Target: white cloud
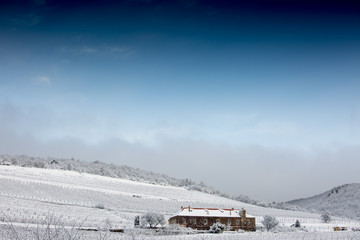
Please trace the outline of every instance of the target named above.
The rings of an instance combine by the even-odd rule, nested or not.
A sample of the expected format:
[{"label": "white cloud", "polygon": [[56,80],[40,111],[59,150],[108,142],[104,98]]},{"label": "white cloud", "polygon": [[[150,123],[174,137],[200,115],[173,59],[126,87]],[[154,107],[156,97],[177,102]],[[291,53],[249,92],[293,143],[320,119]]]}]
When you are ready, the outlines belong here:
[{"label": "white cloud", "polygon": [[[119,127],[110,123],[105,119],[98,119],[79,111],[63,111],[58,107],[55,114],[43,108],[36,108],[26,109],[12,105],[0,104],[0,153],[19,154],[27,154],[37,156],[72,157],[90,161],[99,160],[132,166],[167,174],[181,178],[191,178],[197,181],[202,180],[218,189],[232,193],[244,194],[262,200],[288,200],[312,195],[340,184],[360,181],[358,172],[359,166],[360,149],[358,145],[325,145],[321,148],[303,150],[292,147],[265,147],[261,145],[240,144],[232,145],[226,142],[212,143],[204,138],[195,140],[188,134],[187,129],[165,127],[127,133],[121,130],[128,126]],[[275,132],[288,133],[287,127],[283,130],[280,126]],[[268,128],[260,129],[260,133],[269,133]],[[236,184],[231,184],[236,178]],[[53,132],[55,128],[58,132]]]},{"label": "white cloud", "polygon": [[[360,164],[358,160],[360,155],[359,146],[346,146],[338,149],[314,151],[310,154],[300,150],[289,148],[267,148],[260,146],[240,145],[235,148],[224,144],[211,144],[205,141],[195,141],[187,139],[164,139],[155,149],[138,142],[130,143],[120,138],[112,138],[96,144],[88,144],[79,138],[69,137],[58,138],[46,141],[40,141],[34,136],[30,134],[18,134],[8,128],[4,128],[2,123],[0,127],[0,153],[9,154],[26,154],[36,156],[73,157],[89,161],[101,160],[110,163],[124,164],[169,175],[180,178],[189,178],[209,184],[220,190],[235,194],[244,194],[257,199],[270,201],[277,200],[288,200],[312,195],[341,184],[355,182],[360,180],[357,170]],[[236,184],[232,184],[236,178]]]},{"label": "white cloud", "polygon": [[[290,145],[285,147],[269,146],[261,143],[253,144],[246,138],[247,143],[240,143],[232,144],[228,135],[224,137],[224,141],[215,142],[208,138],[202,137],[194,137],[196,128],[164,126],[153,126],[132,128],[139,125],[130,125],[113,115],[110,120],[97,111],[96,116],[86,112],[81,105],[74,104],[63,106],[59,105],[55,108],[36,106],[30,108],[4,104],[0,104],[0,153],[19,154],[27,154],[37,156],[72,157],[89,161],[102,160],[102,161],[128,165],[167,174],[180,178],[189,178],[199,181],[203,181],[221,190],[236,194],[243,194],[262,200],[288,200],[312,195],[341,184],[360,181],[358,171],[360,164],[358,160],[360,156],[359,144],[340,144],[330,145],[326,143],[313,149],[300,149]],[[287,126],[284,122],[272,122],[260,126],[252,131],[262,139],[267,135],[271,135],[269,139],[273,140],[276,135],[284,133],[286,141],[292,141],[289,135],[293,131],[291,125]],[[227,124],[239,119],[229,115],[223,115],[220,119],[228,119]],[[253,119],[250,113],[248,119]],[[232,184],[235,178],[237,184]]]},{"label": "white cloud", "polygon": [[40,84],[45,84],[50,85],[51,83],[51,81],[49,77],[45,76],[40,76],[36,78],[36,82]]},{"label": "white cloud", "polygon": [[270,121],[264,121],[266,122],[261,122],[252,127],[244,129],[238,132],[239,135],[244,134],[265,134],[284,135],[292,135],[296,133],[297,131],[297,127],[295,124],[289,123],[282,123]]},{"label": "white cloud", "polygon": [[118,133],[118,137],[125,140],[130,143],[139,143],[149,147],[158,147],[163,140],[166,139],[175,139],[188,137],[191,135],[190,134],[189,130],[181,127],[162,127],[158,128],[153,128],[145,129],[147,128],[141,129],[133,130],[124,134]]}]

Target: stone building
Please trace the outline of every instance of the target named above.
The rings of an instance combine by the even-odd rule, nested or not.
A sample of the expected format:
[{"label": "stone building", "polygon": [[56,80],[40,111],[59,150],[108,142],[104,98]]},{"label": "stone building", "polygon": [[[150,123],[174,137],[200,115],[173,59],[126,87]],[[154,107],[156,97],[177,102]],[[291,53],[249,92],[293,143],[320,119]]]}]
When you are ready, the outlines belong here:
[{"label": "stone building", "polygon": [[247,231],[256,231],[255,221],[255,217],[250,216],[246,214],[246,210],[244,209],[241,210],[232,208],[232,209],[205,208],[193,208],[189,207],[181,207],[181,210],[169,219],[169,224],[178,224],[184,227],[188,227],[199,230],[208,230],[214,223],[219,222],[225,225],[227,230],[236,231],[240,229]]}]

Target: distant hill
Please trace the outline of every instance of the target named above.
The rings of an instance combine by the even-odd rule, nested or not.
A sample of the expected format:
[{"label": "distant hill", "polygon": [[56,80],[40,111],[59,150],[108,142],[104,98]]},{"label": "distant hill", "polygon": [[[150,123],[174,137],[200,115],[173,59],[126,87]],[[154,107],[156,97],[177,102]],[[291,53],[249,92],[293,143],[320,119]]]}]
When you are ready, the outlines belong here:
[{"label": "distant hill", "polygon": [[276,202],[268,203],[252,199],[244,195],[239,194],[234,196],[226,193],[224,193],[209,186],[202,182],[198,183],[190,179],[179,179],[171,177],[165,174],[161,174],[143,170],[123,165],[110,164],[99,161],[89,162],[72,158],[68,159],[64,158],[45,157],[36,157],[24,155],[8,155],[4,154],[0,156],[0,165],[11,165],[15,166],[40,168],[65,170],[88,173],[97,175],[110,177],[130,180],[143,183],[147,183],[159,185],[181,187],[188,188],[186,189],[212,194],[246,203],[247,203],[263,207],[268,207],[288,210],[301,211],[305,210],[296,206],[281,202]]},{"label": "distant hill", "polygon": [[321,194],[312,197],[294,200],[287,202],[288,204],[295,205],[308,210],[320,212],[325,211],[329,211],[332,215],[337,216],[360,220],[360,183],[355,183],[351,184],[347,184],[340,186],[334,188]]},{"label": "distant hill", "polygon": [[98,160],[93,162],[82,161],[74,158],[66,159],[68,158],[40,157],[36,157],[24,155],[0,155],[0,165],[9,165],[25,167],[30,167],[50,169],[68,170],[72,171],[88,173],[97,175],[130,180],[140,182],[160,185],[164,185],[186,187],[190,189],[213,194],[218,192],[203,183],[197,183],[189,179],[177,179],[164,174],[161,174],[143,170],[124,165],[108,164]]}]

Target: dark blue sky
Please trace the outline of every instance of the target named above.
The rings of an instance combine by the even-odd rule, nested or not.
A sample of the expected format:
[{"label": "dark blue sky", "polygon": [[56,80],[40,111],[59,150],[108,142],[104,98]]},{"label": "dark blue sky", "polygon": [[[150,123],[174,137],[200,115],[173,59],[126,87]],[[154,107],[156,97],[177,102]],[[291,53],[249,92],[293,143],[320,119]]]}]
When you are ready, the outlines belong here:
[{"label": "dark blue sky", "polygon": [[[205,181],[221,189],[232,175],[213,166],[219,161],[234,166],[232,172],[245,166],[249,173],[256,172],[269,179],[269,185],[265,187],[259,181],[251,185],[223,187],[230,192],[241,192],[260,199],[284,200],[309,194],[344,183],[360,181],[357,174],[345,169],[346,173],[335,180],[331,178],[310,190],[305,188],[294,196],[282,189],[291,189],[290,180],[300,185],[302,176],[308,175],[309,183],[318,177],[319,172],[308,170],[330,165],[319,175],[338,171],[329,161],[345,161],[344,166],[351,165],[359,156],[360,132],[360,4],[356,1],[216,1],[186,0],[170,1],[152,0],[94,1],[57,1],[36,0],[32,1],[0,1],[0,151],[5,153],[61,156],[120,163],[166,173],[179,177],[187,177]],[[214,173],[229,177],[219,183],[212,178]],[[259,166],[277,165],[271,173]],[[194,165],[192,171],[182,169],[188,164]],[[198,174],[204,165],[208,166],[206,173]],[[294,170],[294,161],[301,164]]]}]

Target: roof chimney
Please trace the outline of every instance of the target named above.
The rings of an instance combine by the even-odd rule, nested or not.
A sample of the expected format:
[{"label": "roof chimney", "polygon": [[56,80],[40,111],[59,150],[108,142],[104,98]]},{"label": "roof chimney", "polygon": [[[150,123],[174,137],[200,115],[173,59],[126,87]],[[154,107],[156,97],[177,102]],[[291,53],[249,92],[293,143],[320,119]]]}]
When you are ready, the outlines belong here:
[{"label": "roof chimney", "polygon": [[242,210],[242,216],[240,216],[246,218],[246,211],[243,207]]}]

